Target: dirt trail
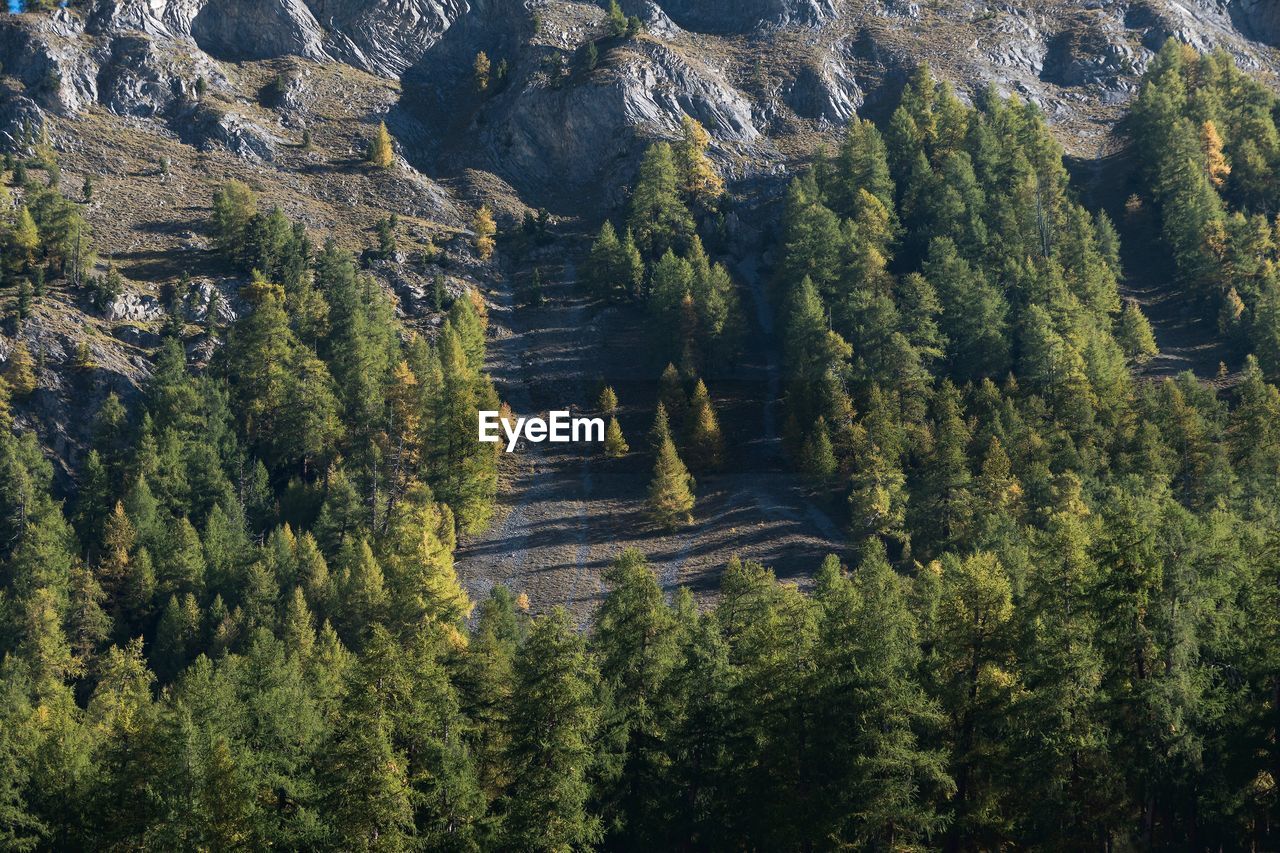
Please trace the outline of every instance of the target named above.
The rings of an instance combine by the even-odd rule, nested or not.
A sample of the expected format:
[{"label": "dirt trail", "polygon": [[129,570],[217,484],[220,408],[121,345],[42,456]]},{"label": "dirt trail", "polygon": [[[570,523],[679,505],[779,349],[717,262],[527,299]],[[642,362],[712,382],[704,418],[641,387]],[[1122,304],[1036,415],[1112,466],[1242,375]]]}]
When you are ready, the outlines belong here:
[{"label": "dirt trail", "polygon": [[[1151,323],[1160,353],[1137,370],[1138,377],[1156,381],[1190,370],[1199,378],[1223,388],[1233,383],[1241,367],[1241,357],[1224,344],[1217,330],[1217,319],[1211,311],[1186,299],[1177,281],[1173,259],[1160,238],[1158,214],[1149,201],[1135,211],[1126,210],[1129,197],[1142,189],[1133,152],[1124,148],[1107,152],[1118,143],[1114,140],[1104,140],[1095,158],[1070,162],[1069,167],[1089,209],[1103,208],[1116,226],[1121,239],[1121,258],[1124,274],[1119,287],[1122,298],[1135,300]],[[1227,375],[1219,376],[1221,364],[1227,364]]]},{"label": "dirt trail", "polygon": [[[1171,258],[1156,235],[1151,216],[1135,222],[1122,223],[1120,229],[1124,277],[1120,284],[1121,297],[1136,301],[1150,322],[1159,348],[1159,354],[1138,368],[1138,375],[1144,379],[1158,380],[1174,376],[1189,370],[1199,378],[1224,388],[1232,384],[1241,367],[1240,357],[1225,344],[1217,330],[1217,318],[1211,310],[1186,298],[1176,279],[1176,270]],[[1220,375],[1221,365],[1227,365],[1226,373]]]},{"label": "dirt trail", "polygon": [[[458,572],[474,598],[483,596],[496,581],[528,594],[535,612],[564,603],[584,626],[603,595],[602,571],[624,547],[637,547],[650,557],[666,590],[686,584],[701,597],[713,595],[723,566],[735,554],[763,561],[782,577],[805,581],[828,552],[845,554],[848,547],[840,530],[787,468],[777,436],[775,408],[779,385],[777,353],[772,334],[751,334],[754,345],[731,374],[705,378],[717,404],[730,451],[729,473],[699,476],[694,526],[671,533],[657,531],[645,519],[644,502],[653,460],[645,445],[657,393],[655,368],[646,362],[642,320],[634,307],[606,307],[582,296],[575,288],[575,270],[571,262],[556,270],[543,265],[545,303],[540,307],[516,306],[510,281],[491,294],[489,368],[502,398],[520,415],[544,414],[553,408],[591,412],[601,381],[615,386],[621,402],[619,418],[632,451],[624,460],[606,460],[593,445],[526,444],[502,458],[499,506],[489,530],[461,541],[457,557]],[[738,273],[757,302],[758,326],[771,332],[772,320],[752,263],[739,264]]]}]

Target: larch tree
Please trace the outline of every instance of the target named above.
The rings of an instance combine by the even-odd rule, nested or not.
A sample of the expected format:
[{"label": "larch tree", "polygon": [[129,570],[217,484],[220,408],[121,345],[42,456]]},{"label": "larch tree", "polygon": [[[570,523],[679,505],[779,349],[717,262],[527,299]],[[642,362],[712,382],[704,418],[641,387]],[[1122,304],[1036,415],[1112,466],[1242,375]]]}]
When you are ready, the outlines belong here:
[{"label": "larch tree", "polygon": [[816,712],[824,721],[813,749],[821,795],[815,834],[861,847],[923,844],[946,823],[933,804],[953,791],[944,754],[928,745],[946,720],[934,700],[925,693],[917,678],[920,659],[916,621],[909,611],[904,582],[889,565],[879,539],[864,541],[861,564],[852,576],[845,573],[834,556],[827,558],[816,579],[815,599],[819,610],[816,666],[811,689]]},{"label": "larch tree", "polygon": [[582,637],[576,633],[564,608],[557,607],[549,614],[534,621],[528,637],[515,656],[509,755],[513,780],[508,792],[504,847],[531,850],[557,850],[587,847],[601,840],[602,828],[599,816],[590,812],[591,786],[589,781],[594,761],[595,739],[601,723],[597,703],[599,676]]},{"label": "larch tree", "polygon": [[610,416],[606,428],[604,447],[606,455],[611,458],[621,458],[627,455],[630,450],[616,416]]},{"label": "larch tree", "polygon": [[718,419],[705,383],[699,378],[690,401],[685,444],[686,454],[695,470],[712,471],[720,469],[725,462],[724,443]]},{"label": "larch tree", "polygon": [[628,226],[641,253],[648,258],[659,259],[669,248],[679,252],[684,249],[695,232],[694,221],[679,195],[679,175],[670,143],[658,142],[647,149],[640,165],[636,185],[631,197]]},{"label": "larch tree", "polygon": [[37,389],[37,379],[35,373],[33,360],[26,342],[22,337],[18,337],[14,344],[4,365],[4,379],[12,396],[16,399],[22,400],[30,396]]},{"label": "larch tree", "polygon": [[693,489],[696,483],[679,457],[674,443],[669,436],[658,446],[653,474],[648,493],[648,506],[650,515],[659,526],[670,530],[693,522],[692,512],[695,501]]},{"label": "larch tree", "polygon": [[674,148],[675,163],[680,175],[681,188],[688,198],[703,206],[711,205],[724,191],[724,183],[706,154],[711,139],[704,127],[695,119],[685,114],[681,120],[681,136]]},{"label": "larch tree", "polygon": [[366,153],[366,160],[372,165],[378,168],[385,169],[390,167],[394,160],[394,150],[388,128],[385,122],[380,122],[369,142]]},{"label": "larch tree", "polygon": [[497,229],[492,213],[488,206],[482,204],[476,211],[472,223],[473,238],[476,251],[481,260],[488,260],[492,255],[496,244],[494,239]]}]

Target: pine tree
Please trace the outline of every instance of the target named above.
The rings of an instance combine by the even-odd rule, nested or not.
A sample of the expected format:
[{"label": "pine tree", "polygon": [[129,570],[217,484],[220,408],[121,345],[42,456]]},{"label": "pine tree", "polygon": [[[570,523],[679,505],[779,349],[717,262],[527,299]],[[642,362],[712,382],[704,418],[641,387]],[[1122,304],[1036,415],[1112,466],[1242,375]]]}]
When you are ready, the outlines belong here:
[{"label": "pine tree", "polygon": [[497,229],[491,211],[487,205],[481,205],[477,210],[473,218],[472,227],[476,251],[481,260],[487,260],[492,256],[495,246],[494,236]]},{"label": "pine tree", "polygon": [[31,355],[24,339],[18,336],[5,363],[3,377],[8,386],[11,394],[15,399],[22,400],[30,396],[37,389],[37,380]]},{"label": "pine tree", "polygon": [[256,195],[247,185],[239,181],[231,180],[219,186],[213,197],[213,229],[215,244],[226,257],[233,260],[239,260],[245,250],[249,225],[257,214],[258,202]]},{"label": "pine tree", "polygon": [[659,400],[663,409],[664,421],[667,415],[674,419],[678,425],[684,421],[689,410],[689,402],[684,390],[684,382],[674,364],[668,363],[660,378],[659,385]]},{"label": "pine tree", "polygon": [[685,445],[687,457],[695,470],[711,471],[718,470],[724,463],[724,444],[718,420],[705,384],[700,378],[695,387],[689,406],[687,433]]},{"label": "pine tree", "polygon": [[1128,357],[1140,364],[1148,361],[1158,353],[1158,346],[1150,324],[1135,301],[1127,300],[1118,322],[1116,333],[1117,340]]},{"label": "pine tree", "polygon": [[36,224],[28,207],[23,205],[17,212],[8,234],[8,243],[11,249],[21,258],[30,263],[40,244],[40,235]]},{"label": "pine tree", "polygon": [[616,415],[618,406],[618,399],[612,387],[606,386],[600,393],[597,403],[597,409],[603,414],[611,416]]},{"label": "pine tree", "polygon": [[601,820],[588,809],[595,739],[601,721],[597,707],[598,674],[580,636],[575,632],[565,609],[557,607],[548,615],[536,620],[524,645],[517,651],[514,662],[515,688],[513,692],[509,757],[513,781],[509,790],[503,846],[513,849],[556,850],[587,847],[601,841]]},{"label": "pine tree", "polygon": [[367,541],[361,540],[357,542],[348,541],[337,559],[341,570],[338,587],[344,606],[340,615],[338,628],[346,644],[357,647],[368,627],[385,621],[388,604],[388,598],[383,571]]},{"label": "pine tree", "polygon": [[609,34],[615,38],[619,38],[625,35],[627,30],[627,20],[624,14],[616,0],[610,0],[607,15],[607,19]]},{"label": "pine tree", "polygon": [[69,591],[68,621],[69,639],[72,653],[86,670],[95,657],[100,647],[112,634],[112,618],[102,609],[102,604],[108,600],[106,594],[93,573],[81,563],[77,562],[71,573]]},{"label": "pine tree", "polygon": [[981,552],[964,559],[947,556],[943,561],[938,616],[938,656],[936,676],[942,702],[951,719],[952,769],[956,784],[954,821],[949,828],[950,837],[988,844],[1002,835],[1003,797],[1009,793],[1003,782],[1007,758],[1005,727],[1009,718],[1009,705],[1016,678],[1011,670],[1012,589],[1004,567],[994,554]]},{"label": "pine tree", "polygon": [[157,675],[164,681],[171,681],[176,677],[195,654],[196,646],[200,636],[201,612],[194,596],[189,593],[184,596],[171,595],[156,628],[155,648],[151,654]]},{"label": "pine tree", "polygon": [[675,164],[679,172],[681,188],[687,197],[701,205],[709,205],[724,192],[723,180],[715,170],[706,154],[710,138],[703,126],[694,119],[685,114],[681,120],[681,137],[674,149]]},{"label": "pine tree", "polygon": [[778,583],[772,572],[760,564],[733,557],[726,567],[721,580],[721,598],[714,613],[725,641],[729,667],[725,703],[725,747],[731,757],[721,791],[727,808],[723,818],[726,841],[749,839],[771,850],[788,844],[787,839],[806,839],[815,803],[808,770],[811,727],[807,722],[808,684],[814,669],[815,612],[810,602],[793,587]]},{"label": "pine tree", "polygon": [[670,249],[678,252],[685,248],[695,231],[693,219],[680,198],[678,190],[679,178],[671,146],[665,142],[658,142],[648,148],[640,165],[636,185],[631,198],[628,226],[641,253],[650,258],[659,258]]},{"label": "pine tree", "polygon": [[[653,267],[648,298],[648,307],[659,353],[670,357],[680,354],[690,341],[690,330],[686,326],[686,299],[690,298],[693,281],[693,269],[685,259],[677,257],[669,248]],[[678,416],[673,409],[673,416]]]},{"label": "pine tree", "polygon": [[639,550],[627,549],[605,570],[604,579],[610,590],[596,614],[591,649],[599,663],[601,680],[611,695],[613,712],[603,720],[606,732],[614,732],[625,760],[618,779],[605,796],[611,823],[625,828],[624,835],[633,843],[641,843],[642,834],[656,841],[664,830],[662,816],[669,763],[667,745],[677,709],[666,706],[671,698],[667,683],[677,663],[679,638],[675,617],[665,601],[656,575]]},{"label": "pine tree", "polygon": [[670,529],[693,523],[692,511],[695,501],[693,492],[695,481],[679,457],[674,444],[668,436],[658,448],[654,471],[648,494],[648,506],[650,515],[659,526]]},{"label": "pine tree", "polygon": [[834,453],[825,417],[819,416],[803,445],[800,458],[801,470],[816,484],[827,484],[837,471],[838,463]]},{"label": "pine tree", "polygon": [[855,118],[851,122],[832,165],[832,175],[822,183],[831,199],[832,208],[846,218],[855,216],[858,192],[867,192],[880,201],[886,211],[893,211],[894,185],[890,174],[885,143],[879,131],[871,121]]},{"label": "pine tree", "polygon": [[915,621],[907,606],[903,580],[893,572],[877,539],[864,542],[861,564],[852,579],[842,571],[834,557],[828,557],[816,579],[815,596],[820,612],[812,690],[815,716],[820,720],[814,752],[820,792],[817,824],[812,831],[815,838],[841,839],[854,847],[867,848],[925,843],[945,821],[934,805],[953,790],[943,754],[929,745],[945,718],[918,682],[919,651]]},{"label": "pine tree", "polygon": [[385,533],[379,544],[379,561],[386,575],[388,591],[396,613],[397,624],[407,631],[419,630],[424,620],[437,620],[444,623],[457,623],[471,613],[472,604],[455,574],[451,549],[453,533],[453,517],[434,501],[429,489],[415,482],[390,512]]},{"label": "pine tree", "polygon": [[616,417],[610,416],[606,429],[604,448],[606,455],[611,458],[621,458],[627,455],[630,449],[626,441],[620,426]]},{"label": "pine tree", "polygon": [[627,227],[624,233],[620,248],[619,261],[620,284],[623,296],[639,297],[642,293],[645,268],[631,228]]},{"label": "pine tree", "polygon": [[1205,171],[1214,187],[1221,188],[1225,183],[1231,172],[1231,167],[1223,153],[1223,142],[1213,121],[1208,119],[1201,126],[1201,144],[1204,154]]},{"label": "pine tree", "polygon": [[346,699],[323,752],[318,772],[322,793],[322,802],[333,844],[344,849],[372,851],[405,849],[409,845],[413,832],[413,793],[408,780],[408,760],[392,742],[393,726],[387,703],[393,694],[393,680],[377,677],[378,673],[367,663],[353,671]]},{"label": "pine tree", "polygon": [[1005,336],[1007,304],[1003,296],[987,279],[983,272],[975,269],[959,255],[955,243],[948,238],[941,237],[931,240],[928,258],[923,269],[924,276],[937,290],[943,307],[941,325],[950,343],[949,356],[959,375],[969,377],[1000,374],[1007,367],[1009,346]]},{"label": "pine tree", "polygon": [[964,418],[958,390],[948,381],[944,381],[934,402],[934,426],[931,446],[926,457],[922,474],[919,499],[915,504],[917,514],[914,526],[941,550],[954,543],[963,542],[972,522],[974,505],[970,488],[972,476],[966,451],[972,436]]},{"label": "pine tree", "polygon": [[394,158],[394,151],[390,135],[385,121],[379,124],[368,144],[366,155],[366,160],[375,167],[385,169],[392,165]]},{"label": "pine tree", "polygon": [[611,222],[607,220],[602,224],[599,234],[593,243],[585,271],[590,290],[598,295],[611,298],[623,294],[630,289],[624,268],[623,247]]},{"label": "pine tree", "polygon": [[135,531],[121,502],[117,501],[114,508],[104,521],[101,539],[101,549],[96,571],[97,578],[105,590],[108,600],[114,602],[119,601],[130,573],[131,553],[135,543]]}]

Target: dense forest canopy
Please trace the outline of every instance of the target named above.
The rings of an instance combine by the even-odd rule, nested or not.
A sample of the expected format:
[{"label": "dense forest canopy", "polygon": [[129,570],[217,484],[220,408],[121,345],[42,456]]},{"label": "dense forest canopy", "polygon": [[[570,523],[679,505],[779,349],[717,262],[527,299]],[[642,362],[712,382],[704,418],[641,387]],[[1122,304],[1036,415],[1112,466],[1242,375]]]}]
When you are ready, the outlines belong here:
[{"label": "dense forest canopy", "polygon": [[[1146,172],[1138,202],[1155,206],[1182,286],[1251,357],[1229,396],[1190,375],[1140,382],[1133,369],[1156,352],[1152,330],[1137,304],[1121,300],[1120,236],[1108,216],[1082,206],[1043,118],[1034,106],[987,91],[970,107],[922,67],[883,126],[856,119],[839,144],[785,190],[769,294],[782,320],[785,445],[816,491],[841,510],[857,559],[827,558],[804,592],[751,560],[730,561],[713,602],[663,588],[644,554],[627,549],[604,572],[608,594],[585,632],[561,609],[531,614],[526,597],[499,584],[474,603],[453,571],[457,538],[488,524],[499,486],[495,448],[475,441],[476,411],[502,405],[486,374],[486,303],[473,291],[456,295],[435,335],[414,334],[351,256],[230,181],[215,196],[210,226],[224,265],[243,274],[246,311],[226,328],[207,320],[225,344],[206,371],[190,369],[175,319],[137,406],[107,398],[72,501],[54,498],[51,468],[31,431],[0,429],[0,848],[13,850],[144,849],[522,850],[617,849],[1266,849],[1274,846],[1280,747],[1280,409],[1276,261],[1277,98],[1220,56],[1200,57],[1172,44],[1155,60],[1130,119]],[[584,264],[585,285],[599,301],[635,306],[665,364],[651,435],[628,442],[655,465],[649,502],[655,524],[678,527],[697,514],[695,474],[728,465],[708,372],[749,346],[738,285],[713,245],[725,189],[706,155],[707,132],[687,119],[678,140],[649,148],[622,219],[603,224]],[[57,164],[40,147],[12,165],[4,270],[22,305],[47,277],[83,276],[92,250],[82,220],[51,179]],[[6,360],[4,400],[32,393],[31,354],[17,351]],[[477,253],[538,231],[498,235],[487,207],[474,228]],[[605,388],[609,457],[629,453]],[[526,299],[542,299],[536,269]]]}]

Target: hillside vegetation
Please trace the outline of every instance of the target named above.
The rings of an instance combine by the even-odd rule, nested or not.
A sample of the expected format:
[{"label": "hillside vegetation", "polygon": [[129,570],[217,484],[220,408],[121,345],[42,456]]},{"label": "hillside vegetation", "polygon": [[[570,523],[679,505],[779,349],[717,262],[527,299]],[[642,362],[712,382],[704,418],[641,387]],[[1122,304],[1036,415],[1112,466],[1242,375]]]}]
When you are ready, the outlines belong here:
[{"label": "hillside vegetation", "polygon": [[[21,330],[118,303],[127,285],[85,212],[107,188],[68,179],[48,135],[33,129],[5,162],[4,281],[12,343],[4,359],[0,440],[0,847],[13,850],[348,849],[1267,849],[1274,846],[1280,646],[1280,431],[1273,224],[1276,98],[1226,57],[1169,44],[1152,63],[1127,125],[1145,164],[1127,213],[1155,218],[1185,299],[1217,316],[1240,370],[1224,391],[1198,377],[1141,378],[1160,343],[1138,304],[1122,299],[1121,231],[1104,212],[1087,210],[1040,109],[988,88],[967,104],[922,64],[879,123],[856,119],[770,204],[747,204],[716,162],[709,133],[689,115],[671,139],[646,145],[635,179],[581,251],[549,213],[436,199],[453,224],[379,217],[360,232],[309,224],[282,165],[262,187],[205,177],[199,260],[222,284],[208,291],[186,276],[161,276],[151,360],[132,394],[102,393],[60,485],[31,412],[46,368]],[[463,584],[454,557],[471,542],[522,549],[501,511],[513,464],[474,437],[478,409],[531,415],[530,388],[489,376],[514,316],[565,321],[538,355],[609,422],[609,441],[588,464],[563,464],[523,498],[634,506],[637,514],[579,530],[601,538],[621,526],[588,608],[527,572],[500,576],[472,552]],[[796,533],[800,517],[839,541],[787,583],[744,550]],[[691,591],[630,541],[637,529],[724,557]],[[398,161],[391,132],[370,126],[343,179],[422,186]],[[788,510],[765,534],[737,534],[726,518],[750,503]],[[625,333],[583,354],[563,350],[588,321]],[[57,375],[82,383],[99,368],[89,345],[70,352]],[[804,486],[787,492],[756,469],[777,453]],[[547,260],[581,272],[548,282]],[[157,177],[198,176],[165,160]]]}]

